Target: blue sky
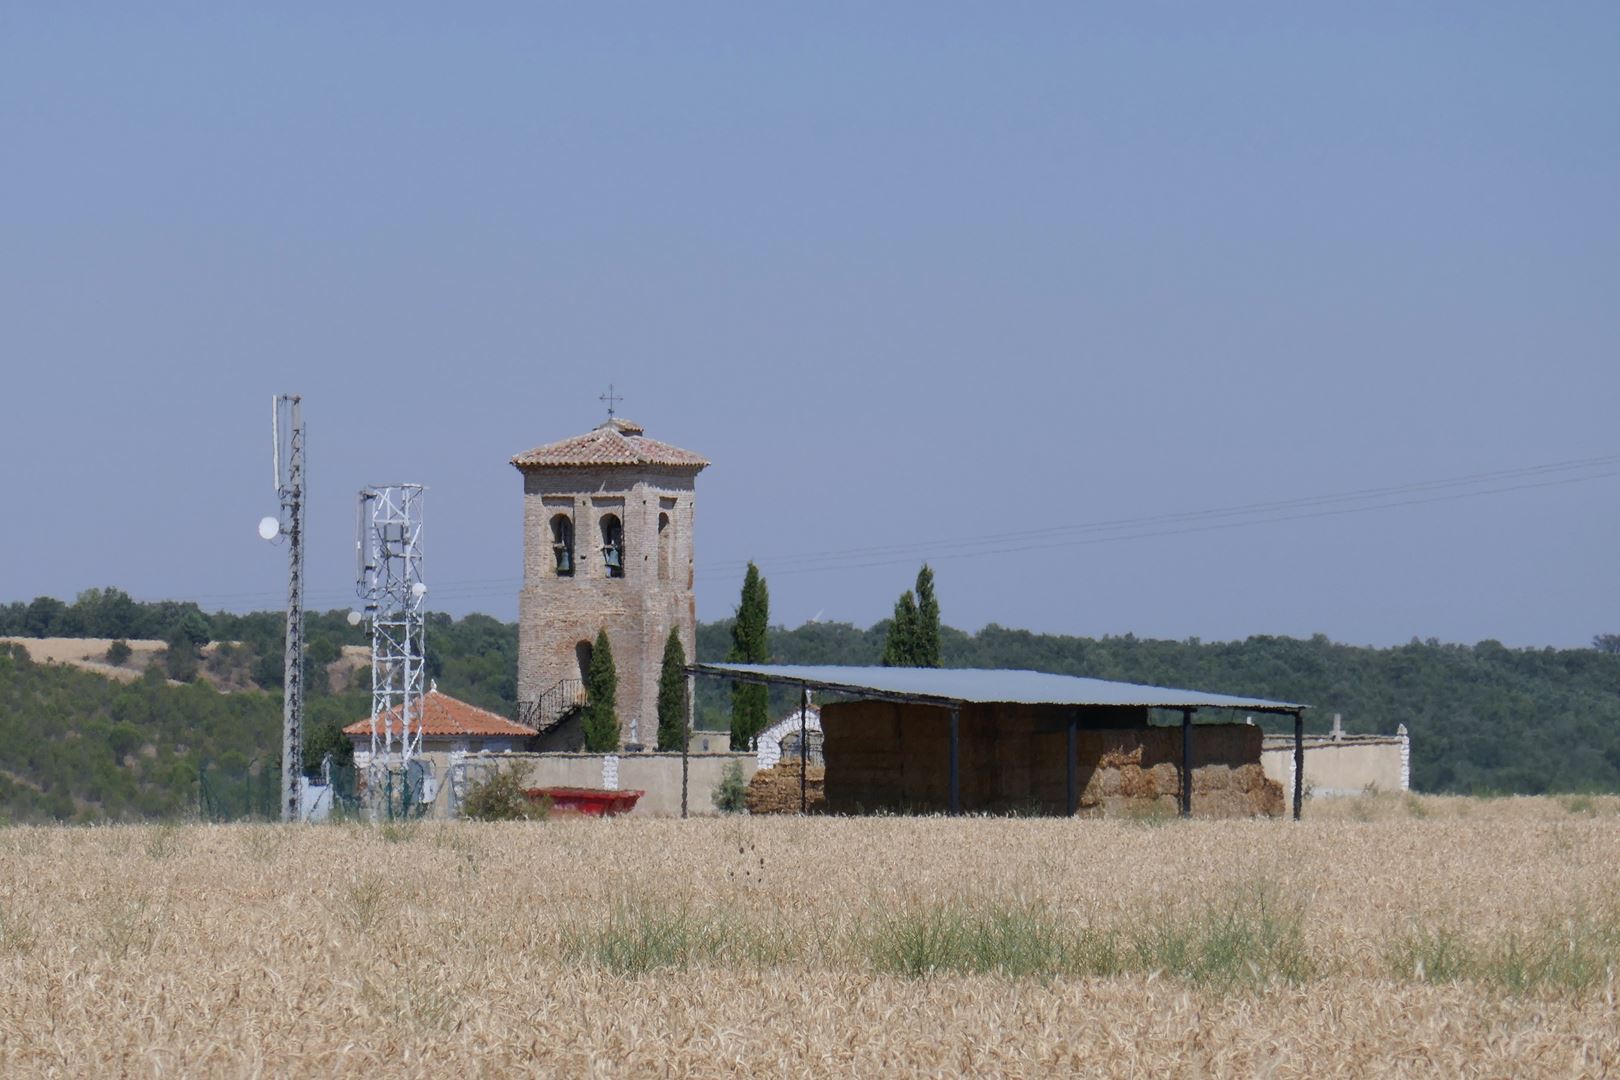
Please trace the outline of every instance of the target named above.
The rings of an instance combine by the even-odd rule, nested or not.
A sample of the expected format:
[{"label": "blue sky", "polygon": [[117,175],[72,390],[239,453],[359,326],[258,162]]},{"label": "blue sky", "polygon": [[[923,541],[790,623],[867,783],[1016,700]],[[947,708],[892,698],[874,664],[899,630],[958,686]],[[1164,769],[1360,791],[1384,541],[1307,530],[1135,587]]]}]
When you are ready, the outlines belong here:
[{"label": "blue sky", "polygon": [[[1620,9],[1612,5],[804,5],[174,5],[155,13],[121,5],[10,5],[0,10],[0,352],[5,357],[5,527],[0,532],[0,600],[117,584],[144,598],[198,598],[208,607],[277,607],[285,564],[253,531],[271,507],[267,399],[280,390],[304,395],[311,453],[310,601],[342,607],[351,593],[353,491],[364,483],[404,479],[428,484],[428,574],[436,607],[513,616],[519,570],[519,483],[510,454],[591,427],[610,379],[650,435],[704,452],[715,464],[699,478],[699,617],[728,615],[748,557],[767,573],[776,621],[881,619],[928,555],[951,624],[1215,639],[1276,632],[1389,644],[1416,636],[1574,646],[1620,626],[1615,402],[1620,399],[1620,76],[1613,61]],[[1188,532],[1195,511],[1404,488],[1326,516],[1249,512]],[[1073,527],[1152,517],[1169,523],[1077,532]],[[1473,487],[1411,489],[1417,483],[1484,475]],[[1510,476],[1510,471],[1573,460],[1589,465]]]}]

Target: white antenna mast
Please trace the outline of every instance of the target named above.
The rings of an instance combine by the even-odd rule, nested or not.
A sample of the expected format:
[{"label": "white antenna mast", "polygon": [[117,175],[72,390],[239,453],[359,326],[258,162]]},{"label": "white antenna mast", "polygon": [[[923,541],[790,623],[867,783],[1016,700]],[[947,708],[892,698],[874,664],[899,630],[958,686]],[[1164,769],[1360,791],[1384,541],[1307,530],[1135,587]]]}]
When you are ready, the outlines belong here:
[{"label": "white antenna mast", "polygon": [[280,817],[283,822],[301,821],[301,803],[304,640],[305,627],[303,597],[304,562],[303,558],[305,465],[305,430],[301,415],[300,395],[279,395],[272,398],[272,437],[275,487],[280,503],[280,516],[263,518],[259,525],[259,535],[268,542],[287,537],[289,552],[289,569],[284,660],[284,713]]},{"label": "white antenna mast", "polygon": [[369,619],[372,654],[371,748],[367,764],[367,800],[374,816],[410,815],[421,810],[426,763],[420,756],[423,730],[422,701],[424,675],[424,604],[427,588],[423,580],[421,546],[423,486],[417,483],[366,487],[360,491],[357,509],[357,591],[364,602],[364,618]]}]

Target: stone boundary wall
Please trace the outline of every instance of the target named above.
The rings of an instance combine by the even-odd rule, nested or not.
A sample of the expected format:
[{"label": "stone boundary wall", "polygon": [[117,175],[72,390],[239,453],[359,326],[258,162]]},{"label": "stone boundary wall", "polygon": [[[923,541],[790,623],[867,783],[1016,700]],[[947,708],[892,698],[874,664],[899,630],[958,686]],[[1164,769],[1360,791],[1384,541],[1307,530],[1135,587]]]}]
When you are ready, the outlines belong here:
[{"label": "stone boundary wall", "polygon": [[[1304,741],[1305,784],[1313,797],[1359,796],[1371,792],[1403,792],[1409,790],[1409,739],[1404,729],[1395,736],[1307,736]],[[1292,736],[1267,735],[1264,740],[1262,762],[1267,776],[1282,785],[1285,791],[1292,793],[1294,761]]]},{"label": "stone boundary wall", "polygon": [[[631,812],[632,816],[679,817],[681,799],[681,754],[655,752],[611,755],[576,753],[519,753],[466,755],[463,760],[469,777],[505,762],[520,762],[529,766],[524,786],[639,789],[645,792]],[[712,797],[729,765],[738,763],[745,785],[757,770],[753,753],[693,753],[688,756],[689,816],[717,816]],[[455,817],[449,799],[440,799],[435,806],[435,817]]]},{"label": "stone boundary wall", "polygon": [[[641,816],[679,817],[680,812],[681,754],[651,752],[614,755],[572,754],[542,754],[533,756],[532,786],[562,786],[603,787],[616,778],[617,789],[638,789],[646,791],[631,814]],[[726,752],[689,754],[689,811],[691,816],[712,816],[718,814],[711,797],[731,763],[739,764],[745,785],[756,770],[753,754]]]}]

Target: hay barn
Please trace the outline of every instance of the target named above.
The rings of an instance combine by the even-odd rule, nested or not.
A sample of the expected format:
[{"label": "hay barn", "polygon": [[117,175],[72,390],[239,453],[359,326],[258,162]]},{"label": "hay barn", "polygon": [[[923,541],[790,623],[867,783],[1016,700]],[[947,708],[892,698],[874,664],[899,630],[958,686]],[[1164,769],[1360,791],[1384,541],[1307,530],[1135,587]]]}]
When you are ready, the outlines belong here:
[{"label": "hay barn", "polygon": [[[895,812],[1113,814],[1156,808],[1189,816],[1280,816],[1285,810],[1285,792],[1261,767],[1262,729],[1246,722],[1197,723],[1200,712],[1292,715],[1295,753],[1303,752],[1302,704],[1015,670],[699,664],[688,667],[691,674],[798,689],[806,701],[811,690],[840,698],[820,704],[826,810],[833,813]],[[1176,727],[1149,723],[1153,710],[1173,712],[1181,721]],[[1303,791],[1297,781],[1291,793],[1294,817],[1299,817]]]}]

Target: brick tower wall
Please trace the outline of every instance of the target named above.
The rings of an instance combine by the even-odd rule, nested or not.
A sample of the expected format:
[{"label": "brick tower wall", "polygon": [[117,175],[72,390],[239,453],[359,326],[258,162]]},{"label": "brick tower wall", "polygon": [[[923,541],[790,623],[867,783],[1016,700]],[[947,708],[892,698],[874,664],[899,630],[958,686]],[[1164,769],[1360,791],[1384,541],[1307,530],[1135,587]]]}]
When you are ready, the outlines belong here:
[{"label": "brick tower wall", "polygon": [[[607,630],[618,674],[617,706],[622,743],[630,741],[632,719],[637,721],[637,738],[649,746],[656,742],[658,683],[665,639],[672,625],[678,628],[689,661],[696,655],[693,544],[695,470],[650,467],[589,469],[548,467],[524,470],[524,572],[519,615],[518,697],[531,702],[561,680],[583,678],[576,647],[593,642],[599,629]],[[601,545],[600,520],[608,513],[619,515],[624,531],[624,577],[610,578]],[[573,576],[556,574],[550,521],[560,512],[572,516],[575,540]],[[670,518],[660,553],[659,515]]]}]

